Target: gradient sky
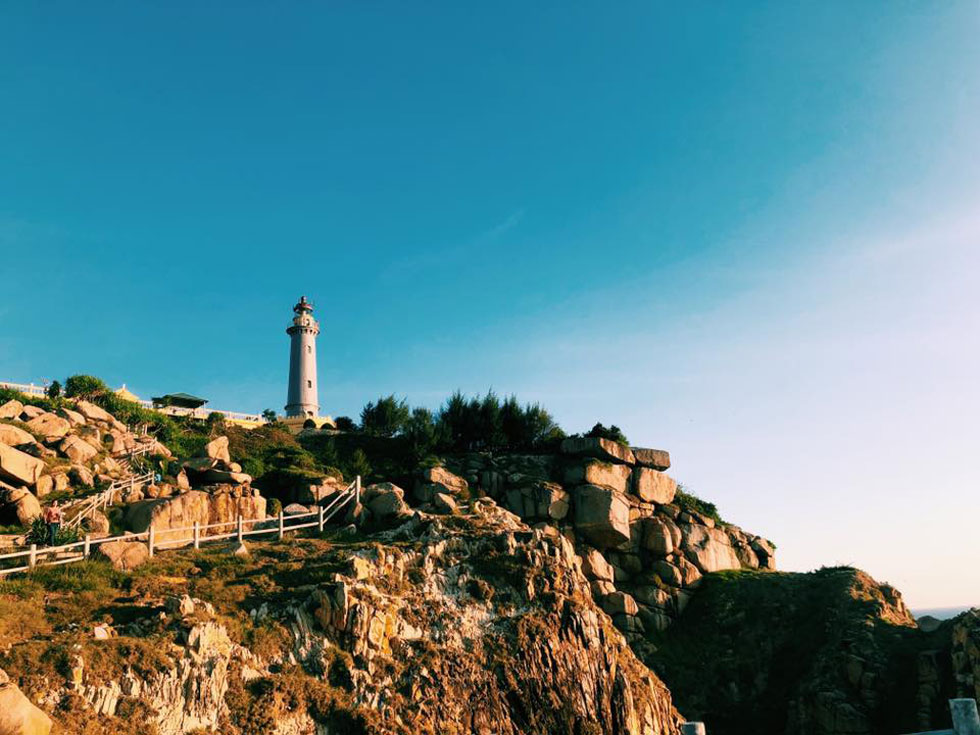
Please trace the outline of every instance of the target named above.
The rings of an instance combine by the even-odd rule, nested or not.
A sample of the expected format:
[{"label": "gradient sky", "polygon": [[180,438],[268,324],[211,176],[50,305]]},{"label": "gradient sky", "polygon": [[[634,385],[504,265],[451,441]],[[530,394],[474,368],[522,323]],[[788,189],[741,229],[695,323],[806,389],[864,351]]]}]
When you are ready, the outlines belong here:
[{"label": "gradient sky", "polygon": [[289,309],[301,293],[315,300],[320,321],[320,398],[324,413],[356,415],[365,401],[391,391],[433,408],[451,391],[511,393],[544,403],[570,432],[600,421],[620,424],[634,443],[670,449],[676,478],[719,505],[724,517],[776,541],[784,570],[848,562],[898,586],[913,606],[980,604],[980,48],[976,1],[768,3],[165,3],[6,3],[0,18],[0,379],[30,381],[88,371],[145,396],[176,390],[205,395],[216,408],[256,411],[285,403]]}]

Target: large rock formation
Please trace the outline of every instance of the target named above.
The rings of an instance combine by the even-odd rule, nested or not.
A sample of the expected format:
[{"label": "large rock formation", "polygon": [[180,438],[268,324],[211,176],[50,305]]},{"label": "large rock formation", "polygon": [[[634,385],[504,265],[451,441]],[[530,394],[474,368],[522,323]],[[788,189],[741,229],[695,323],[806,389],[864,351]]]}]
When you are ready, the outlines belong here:
[{"label": "large rock formation", "polygon": [[[605,612],[594,602],[574,548],[564,537],[547,530],[533,531],[488,499],[468,503],[451,522],[417,513],[393,531],[351,543],[300,540],[218,562],[204,553],[180,559],[180,552],[168,552],[167,575],[143,574],[118,590],[121,606],[106,605],[109,616],[95,633],[106,640],[85,640],[67,649],[65,664],[45,679],[30,674],[37,657],[53,656],[74,633],[60,630],[53,639],[33,641],[30,656],[0,654],[0,663],[26,682],[67,732],[84,731],[92,735],[155,730],[159,735],[179,735],[208,730],[234,735],[249,733],[403,735],[425,732],[453,733],[641,735],[676,735],[679,719],[666,686],[639,661]],[[613,614],[632,609],[627,595],[609,596],[606,606]],[[161,605],[159,590],[168,586],[176,592]],[[234,574],[212,572],[227,563],[234,565]]]}]

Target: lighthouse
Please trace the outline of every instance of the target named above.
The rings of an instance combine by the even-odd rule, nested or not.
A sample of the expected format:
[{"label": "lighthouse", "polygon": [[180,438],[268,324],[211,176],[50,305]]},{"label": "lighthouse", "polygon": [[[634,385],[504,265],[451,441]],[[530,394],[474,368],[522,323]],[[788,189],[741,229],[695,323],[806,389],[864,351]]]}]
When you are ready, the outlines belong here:
[{"label": "lighthouse", "polygon": [[319,324],[313,317],[313,306],[303,295],[293,309],[295,315],[286,331],[290,338],[290,362],[287,403],[285,407],[286,417],[299,417],[315,419],[319,414],[317,379],[316,338],[319,333]]}]

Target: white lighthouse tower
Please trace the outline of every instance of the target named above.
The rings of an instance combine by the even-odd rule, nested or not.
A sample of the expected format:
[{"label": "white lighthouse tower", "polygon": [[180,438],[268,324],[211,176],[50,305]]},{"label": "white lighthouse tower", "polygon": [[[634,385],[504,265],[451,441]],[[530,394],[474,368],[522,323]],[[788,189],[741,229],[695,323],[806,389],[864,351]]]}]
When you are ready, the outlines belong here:
[{"label": "white lighthouse tower", "polygon": [[319,333],[319,324],[312,316],[313,306],[303,295],[293,309],[295,316],[286,331],[291,337],[288,394],[285,410],[287,417],[317,418],[319,411],[317,381],[316,338]]}]

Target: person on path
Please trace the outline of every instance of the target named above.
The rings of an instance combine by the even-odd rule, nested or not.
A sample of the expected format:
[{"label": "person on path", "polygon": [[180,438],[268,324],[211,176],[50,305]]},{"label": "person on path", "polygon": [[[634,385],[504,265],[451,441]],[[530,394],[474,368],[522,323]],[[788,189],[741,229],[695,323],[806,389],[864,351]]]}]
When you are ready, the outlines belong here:
[{"label": "person on path", "polygon": [[54,547],[57,537],[63,518],[63,514],[57,499],[52,504],[45,509],[43,517],[48,529],[48,545]]}]

